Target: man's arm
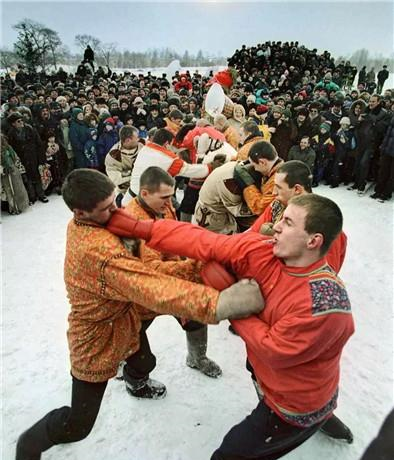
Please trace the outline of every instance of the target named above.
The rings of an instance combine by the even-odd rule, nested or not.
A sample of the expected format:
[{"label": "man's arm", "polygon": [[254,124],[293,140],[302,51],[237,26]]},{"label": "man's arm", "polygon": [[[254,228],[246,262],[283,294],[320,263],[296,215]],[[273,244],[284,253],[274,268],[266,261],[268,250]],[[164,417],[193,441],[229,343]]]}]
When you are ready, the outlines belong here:
[{"label": "man's arm", "polygon": [[247,186],[243,191],[243,195],[246,202],[249,208],[253,213],[257,215],[261,215],[274,199],[273,191],[274,187],[274,174],[262,185],[262,192],[254,185]]},{"label": "man's arm", "polygon": [[338,347],[338,352],[345,343],[354,330],[353,322],[350,315],[345,313],[332,313],[327,315],[315,316],[309,315],[305,316],[291,315],[284,316],[271,327],[257,316],[253,316],[244,319],[231,321],[234,328],[254,354],[258,356],[260,360],[275,369],[285,368],[299,365],[314,359],[332,347]]}]

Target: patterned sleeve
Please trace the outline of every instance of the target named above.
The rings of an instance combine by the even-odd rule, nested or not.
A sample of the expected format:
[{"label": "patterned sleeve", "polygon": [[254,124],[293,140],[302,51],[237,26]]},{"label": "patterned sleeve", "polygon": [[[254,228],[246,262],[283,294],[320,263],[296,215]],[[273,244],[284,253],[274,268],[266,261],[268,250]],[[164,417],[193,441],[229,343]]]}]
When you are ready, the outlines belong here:
[{"label": "patterned sleeve", "polygon": [[216,323],[215,315],[219,292],[209,287],[176,278],[153,270],[137,260],[121,254],[105,261],[101,270],[101,283],[102,295],[115,300],[132,302],[159,313],[180,316],[200,322],[212,324]]},{"label": "patterned sleeve", "polygon": [[243,194],[245,200],[249,208],[253,213],[260,216],[274,199],[273,190],[274,186],[273,175],[262,187],[262,192],[254,185],[249,186],[244,189]]}]

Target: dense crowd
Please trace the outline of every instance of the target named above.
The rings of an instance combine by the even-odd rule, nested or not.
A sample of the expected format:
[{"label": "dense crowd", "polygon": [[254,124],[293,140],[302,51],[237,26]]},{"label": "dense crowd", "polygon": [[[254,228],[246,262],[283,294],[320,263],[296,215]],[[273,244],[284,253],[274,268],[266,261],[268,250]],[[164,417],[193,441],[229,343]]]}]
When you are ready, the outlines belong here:
[{"label": "dense crowd", "polygon": [[[193,145],[187,143],[187,133],[196,127],[214,126],[208,138],[221,142],[218,132],[224,134],[226,140],[238,153],[233,157],[242,160],[247,158],[248,145],[256,137],[271,141],[282,160],[297,159],[306,162],[313,173],[313,185],[318,186],[323,180],[333,188],[343,184],[363,195],[371,181],[375,183],[375,192],[372,197],[384,201],[391,198],[393,185],[393,123],[394,91],[387,89],[380,95],[388,73],[385,65],[376,76],[373,68],[368,73],[365,67],[360,70],[356,84],[357,69],[348,62],[335,63],[334,58],[326,51],[321,55],[294,42],[268,42],[249,48],[244,45],[228,59],[229,67],[237,72],[203,76],[197,71],[157,77],[151,74],[114,73],[109,69],[95,68],[89,52],[74,76],[61,69],[50,75],[43,73],[30,75],[20,65],[14,79],[7,74],[1,78],[2,92],[1,119],[2,141],[2,207],[15,215],[37,200],[47,203],[50,193],[60,193],[63,180],[72,169],[86,167],[106,172],[106,158],[115,145],[121,150],[133,131],[137,139],[128,146],[137,154],[141,146],[151,139],[155,130],[164,128],[172,134],[171,149],[188,162],[198,162]],[[210,118],[204,111],[204,99],[213,80],[221,83],[227,94],[223,117]],[[249,120],[256,124],[258,131],[245,130],[242,125]],[[120,174],[129,177],[132,171],[125,172],[125,165],[119,164]],[[123,126],[135,127],[131,131],[124,130],[124,136],[120,134]],[[132,169],[133,161],[126,166]]]}]

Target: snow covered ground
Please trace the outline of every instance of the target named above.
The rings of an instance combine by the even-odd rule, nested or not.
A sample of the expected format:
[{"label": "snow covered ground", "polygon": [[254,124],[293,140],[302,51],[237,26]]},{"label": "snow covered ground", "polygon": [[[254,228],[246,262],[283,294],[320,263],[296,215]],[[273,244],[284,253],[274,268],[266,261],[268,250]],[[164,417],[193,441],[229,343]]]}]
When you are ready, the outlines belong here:
[{"label": "snow covered ground", "polygon": [[[127,394],[122,382],[112,380],[109,384],[95,428],[87,439],[77,444],[56,446],[43,455],[43,460],[207,460],[230,427],[241,420],[253,409],[257,402],[250,378],[244,367],[245,353],[241,340],[227,331],[228,322],[209,328],[209,355],[222,366],[223,376],[217,380],[212,380],[185,366],[185,336],[175,320],[168,316],[157,319],[149,330],[151,345],[157,356],[157,367],[152,376],[166,383],[169,395],[161,401],[147,401],[134,399]],[[49,410],[69,403],[71,384],[66,337],[68,307],[62,275],[66,225],[71,216],[59,196],[51,196],[49,204],[37,204],[19,216],[4,215],[2,237],[2,275],[3,287],[2,330],[2,460],[14,459],[15,443],[19,434]],[[353,446],[337,444],[319,433],[285,458],[291,460],[358,460],[393,404],[393,203],[378,203],[367,196],[361,198],[342,187],[334,190],[321,186],[316,191],[332,198],[341,206],[345,219],[345,229],[349,238],[348,254],[341,274],[350,293],[357,330],[343,353],[340,401],[336,413],[352,428],[355,438]]]}]

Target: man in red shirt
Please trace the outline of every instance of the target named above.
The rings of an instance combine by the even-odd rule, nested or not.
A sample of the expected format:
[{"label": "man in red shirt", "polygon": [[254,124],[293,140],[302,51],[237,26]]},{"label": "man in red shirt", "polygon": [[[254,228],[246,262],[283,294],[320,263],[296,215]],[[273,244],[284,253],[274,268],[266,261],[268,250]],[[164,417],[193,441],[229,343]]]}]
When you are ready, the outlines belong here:
[{"label": "man in red shirt", "polygon": [[[275,199],[258,218],[250,229],[250,231],[258,232],[264,235],[274,235],[274,226],[282,219],[283,213],[291,198],[302,195],[312,193],[312,180],[313,176],[308,166],[303,162],[296,160],[290,160],[279,167],[275,175],[273,192]],[[338,274],[346,255],[347,238],[343,230],[331,245],[326,255],[327,262],[334,271]],[[337,417],[333,414],[322,427],[321,431],[328,436],[336,439],[345,441],[349,443],[353,443],[353,436],[351,430]],[[247,362],[247,368],[252,374],[252,379],[258,395],[261,396],[261,390],[258,386],[253,370],[249,362]]]},{"label": "man in red shirt", "polygon": [[245,342],[248,357],[264,396],[249,416],[229,431],[219,448],[213,454],[210,460],[271,460],[279,458],[294,449],[315,433],[331,416],[336,406],[338,395],[340,357],[344,346],[354,331],[354,326],[350,304],[344,285],[327,262],[325,255],[342,228],[342,214],[338,206],[327,198],[312,194],[305,194],[291,199],[280,221],[274,227],[275,234],[272,238],[252,232],[230,236],[216,234],[189,224],[167,221],[137,221],[121,211],[114,213],[107,229],[123,236],[132,236],[145,239],[151,248],[205,261],[216,260],[235,272],[240,277],[254,278],[258,282],[265,300],[265,308],[261,313],[242,320],[232,321],[233,327]]}]

